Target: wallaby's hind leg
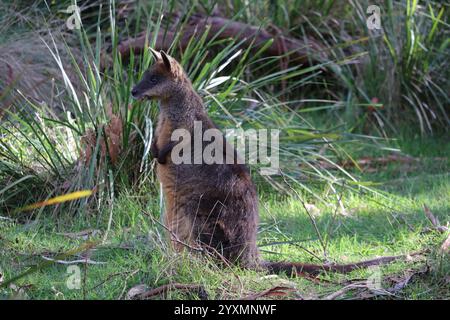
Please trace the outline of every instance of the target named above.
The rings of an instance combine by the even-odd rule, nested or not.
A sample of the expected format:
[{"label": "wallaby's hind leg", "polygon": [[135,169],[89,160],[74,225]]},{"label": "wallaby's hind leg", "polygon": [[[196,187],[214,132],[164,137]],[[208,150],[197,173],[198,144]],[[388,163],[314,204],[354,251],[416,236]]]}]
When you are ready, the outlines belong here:
[{"label": "wallaby's hind leg", "polygon": [[[207,248],[213,249],[213,253],[221,255],[221,259],[225,258],[230,263],[239,265],[246,268],[252,268],[258,264],[258,252],[254,240],[248,238],[248,234],[237,224],[233,229],[223,220],[219,219],[218,220],[210,219],[204,224],[201,232],[200,232],[197,240]],[[245,230],[246,225],[242,225]]]}]

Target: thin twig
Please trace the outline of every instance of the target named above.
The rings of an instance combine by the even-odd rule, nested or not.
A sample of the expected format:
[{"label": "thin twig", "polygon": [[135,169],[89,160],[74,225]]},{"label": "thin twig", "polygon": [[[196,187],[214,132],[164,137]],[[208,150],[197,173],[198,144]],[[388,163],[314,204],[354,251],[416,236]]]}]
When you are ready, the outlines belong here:
[{"label": "thin twig", "polygon": [[341,296],[346,293],[346,292],[356,288],[367,288],[367,281],[361,281],[346,286],[335,292],[323,298],[325,300],[333,300]]},{"label": "thin twig", "polygon": [[290,190],[291,190],[295,193],[302,205],[311,221],[322,247],[324,251],[325,257],[326,255],[326,248],[323,240],[314,218],[307,208],[304,202],[301,197],[298,193],[287,181],[285,175],[280,168],[280,173],[283,178],[284,182],[286,183]]},{"label": "thin twig", "polygon": [[[342,202],[341,202],[343,194],[343,192],[341,192],[337,198],[337,204],[334,211],[332,216],[331,217],[332,219],[329,225],[330,227],[330,231],[329,231],[328,226],[326,232],[328,236],[327,235],[327,239],[325,241],[325,251],[326,253],[326,248],[328,245],[329,239],[330,239],[332,235],[333,234],[328,232],[332,232],[334,231],[331,228],[331,227],[334,223],[336,219],[337,213],[340,204],[342,208],[343,208],[343,205],[341,205]],[[336,189],[332,188],[335,193],[336,193]],[[345,208],[344,209],[345,211]]]},{"label": "thin twig", "polygon": [[198,252],[202,252],[205,250],[201,247],[194,247],[183,241],[179,239],[179,237],[171,230],[166,226],[157,220],[150,214],[144,211],[143,210],[144,215],[145,215],[151,218],[152,221],[155,222],[169,232],[173,238],[172,239],[176,241],[178,243],[186,247],[191,250],[193,250]]},{"label": "thin twig", "polygon": [[12,221],[13,222],[17,220],[8,217],[0,216],[0,220]]},{"label": "thin twig", "polygon": [[62,260],[58,260],[54,259],[41,255],[41,258],[45,260],[54,262],[60,264],[69,265],[81,263],[85,263],[95,265],[99,265],[106,264],[106,262],[100,262],[91,260],[87,258],[83,259],[68,261]]},{"label": "thin twig", "polygon": [[137,269],[132,272],[128,274],[124,280],[125,283],[123,288],[118,298],[118,300],[121,300],[123,295],[124,294],[127,287],[127,282],[129,278],[133,276],[138,272],[141,270],[139,269]]}]

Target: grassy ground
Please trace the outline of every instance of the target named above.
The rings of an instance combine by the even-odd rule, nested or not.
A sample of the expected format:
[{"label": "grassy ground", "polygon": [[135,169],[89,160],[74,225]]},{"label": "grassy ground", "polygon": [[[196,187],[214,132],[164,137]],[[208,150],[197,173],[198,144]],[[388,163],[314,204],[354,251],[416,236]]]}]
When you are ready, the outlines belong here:
[{"label": "grassy ground", "polygon": [[[319,280],[300,278],[291,279],[286,276],[268,276],[264,273],[233,268],[220,268],[209,259],[194,253],[174,254],[166,246],[163,229],[158,225],[159,197],[143,191],[139,194],[121,194],[113,207],[113,222],[105,243],[96,245],[89,253],[90,260],[104,264],[76,264],[80,269],[80,289],[69,289],[67,283],[73,275],[65,264],[58,263],[42,266],[45,261],[42,256],[51,257],[82,245],[86,240],[73,234],[88,229],[100,229],[89,239],[100,242],[104,239],[109,213],[104,211],[99,218],[77,218],[42,216],[35,222],[26,224],[0,219],[0,269],[5,281],[35,266],[40,269],[14,282],[14,286],[0,290],[1,297],[44,299],[110,299],[125,298],[130,288],[140,284],[153,288],[173,282],[203,285],[210,299],[240,298],[278,285],[296,288],[284,298],[324,298],[355,281],[381,281],[377,291],[366,287],[350,289],[336,296],[337,299],[381,298],[406,299],[450,299],[449,275],[450,267],[448,256],[438,250],[447,235],[428,230],[431,226],[424,213],[425,204],[443,225],[449,220],[450,204],[450,164],[448,159],[435,159],[450,155],[450,144],[447,138],[391,142],[391,147],[400,148],[407,154],[421,158],[420,162],[406,168],[393,163],[372,173],[359,173],[361,180],[376,182],[378,193],[357,194],[346,191],[333,193],[322,189],[322,196],[341,200],[343,207],[325,206],[311,200],[308,206],[310,213],[314,214],[323,246],[300,201],[295,198],[266,192],[260,185],[261,221],[259,244],[265,259],[300,261],[319,263],[324,261],[351,262],[382,256],[404,254],[425,251],[423,255],[374,269],[355,271],[348,275],[323,274]],[[199,295],[175,290],[167,293],[166,298],[199,298]],[[354,156],[381,156],[384,152],[367,149],[354,151]],[[68,261],[80,259],[79,254],[61,259]],[[386,291],[396,286],[393,295],[380,295]],[[411,273],[416,273],[406,285],[402,283]]]}]

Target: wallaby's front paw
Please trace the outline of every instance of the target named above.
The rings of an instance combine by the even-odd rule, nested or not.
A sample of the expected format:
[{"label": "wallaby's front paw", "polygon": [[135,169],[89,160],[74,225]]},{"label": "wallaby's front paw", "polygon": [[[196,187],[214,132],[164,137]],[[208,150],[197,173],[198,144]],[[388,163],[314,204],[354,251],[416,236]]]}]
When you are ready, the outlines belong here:
[{"label": "wallaby's front paw", "polygon": [[153,158],[158,158],[159,154],[159,151],[157,146],[155,142],[153,142],[150,149],[150,152]]},{"label": "wallaby's front paw", "polygon": [[176,144],[178,142],[172,141],[170,142],[161,148],[161,150],[159,150],[158,158],[158,163],[161,164],[166,164],[167,160],[167,157],[170,156],[172,149]]}]

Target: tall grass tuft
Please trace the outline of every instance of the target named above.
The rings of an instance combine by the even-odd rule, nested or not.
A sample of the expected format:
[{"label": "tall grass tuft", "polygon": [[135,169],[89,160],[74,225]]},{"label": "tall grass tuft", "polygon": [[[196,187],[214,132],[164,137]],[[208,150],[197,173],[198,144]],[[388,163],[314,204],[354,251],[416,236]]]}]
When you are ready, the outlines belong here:
[{"label": "tall grass tuft", "polygon": [[428,134],[436,132],[447,132],[450,127],[449,96],[450,88],[448,80],[449,42],[448,6],[434,1],[397,1],[389,0],[380,5],[382,30],[367,30],[366,21],[368,16],[366,12],[369,2],[351,1],[352,5],[357,13],[360,33],[368,39],[358,50],[365,50],[367,54],[357,67],[347,69],[347,76],[350,80],[349,89],[355,100],[365,103],[370,107],[358,113],[352,108],[349,113],[352,123],[357,122],[357,116],[372,122],[382,134],[399,133],[395,128],[408,126],[414,128],[412,131]]}]

